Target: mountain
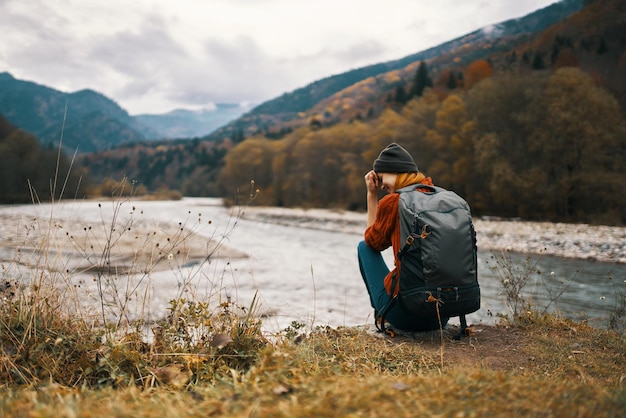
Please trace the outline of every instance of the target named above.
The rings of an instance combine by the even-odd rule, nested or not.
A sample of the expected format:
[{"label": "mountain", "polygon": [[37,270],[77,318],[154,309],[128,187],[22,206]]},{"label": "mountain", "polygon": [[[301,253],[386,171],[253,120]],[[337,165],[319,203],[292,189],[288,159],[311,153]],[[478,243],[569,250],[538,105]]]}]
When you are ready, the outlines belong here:
[{"label": "mountain", "polygon": [[[489,28],[483,28],[445,43],[397,60],[368,66],[327,77],[263,103],[254,108],[249,112],[207,136],[208,140],[230,139],[238,142],[246,137],[259,133],[279,136],[284,130],[309,122],[312,109],[339,92],[366,80],[378,77],[380,79],[390,72],[405,70],[405,79],[407,69],[415,71],[417,63],[428,60],[439,59],[443,66],[449,64],[449,56],[454,53],[455,64],[468,63],[493,51],[500,49],[506,49],[525,42],[531,37],[583,8],[587,0],[563,0],[520,18],[506,21]],[[382,86],[391,92],[397,84],[384,82]]]},{"label": "mountain", "polygon": [[72,93],[66,93],[32,82],[15,79],[11,74],[4,72],[0,74],[0,113],[13,124],[33,134],[45,145],[58,144],[62,136],[64,148],[69,151],[90,152],[114,147],[122,143],[140,141],[145,139],[138,129],[142,129],[130,115],[112,100],[93,90],[83,90]]},{"label": "mountain", "polygon": [[[576,67],[593,76],[598,84],[611,91],[626,114],[626,3],[615,0],[587,0],[581,9],[570,14],[546,27],[546,22],[552,21],[552,17],[570,9],[565,5],[576,6],[575,2],[564,1],[521,18],[478,30],[448,43],[436,56],[356,83],[318,102],[314,107],[287,121],[277,123],[260,131],[267,136],[279,136],[305,124],[314,124],[318,126],[329,126],[342,122],[375,118],[388,108],[398,110],[411,98],[409,94],[416,83],[417,70],[422,62],[426,64],[433,84],[433,90],[439,97],[445,97],[457,88],[466,90],[479,80],[494,74],[510,73],[520,75],[539,70],[555,70],[562,67]],[[537,31],[532,28],[544,28]]]},{"label": "mountain", "polygon": [[192,138],[205,135],[242,115],[249,108],[235,104],[217,104],[214,108],[200,111],[176,110],[163,114],[148,114],[132,116],[112,100],[95,91],[87,89],[72,93],[65,93],[33,82],[17,79],[7,72],[2,72],[0,76],[0,113],[13,124],[33,134],[45,145],[50,144],[57,146],[63,132],[63,147],[72,154],[76,149],[81,153],[111,149],[120,145],[158,139]]},{"label": "mountain", "polygon": [[626,4],[625,0],[596,0],[539,32],[504,36],[506,25],[496,25],[470,34],[454,47],[434,57],[359,81],[327,97],[292,120],[286,120],[238,143],[228,151],[216,181],[223,198],[237,202],[236,191],[247,190],[254,179],[255,205],[366,210],[362,175],[371,169],[371,162],[390,141],[401,143],[415,157],[421,170],[442,187],[452,190],[470,202],[473,214],[542,221],[626,225],[626,196],[623,192],[626,169]]},{"label": "mountain", "polygon": [[236,119],[248,110],[248,106],[219,103],[213,108],[194,111],[181,109],[177,109],[164,114],[140,114],[132,117],[145,129],[139,131],[148,139],[181,138],[192,138],[204,136],[212,132],[231,121]]}]

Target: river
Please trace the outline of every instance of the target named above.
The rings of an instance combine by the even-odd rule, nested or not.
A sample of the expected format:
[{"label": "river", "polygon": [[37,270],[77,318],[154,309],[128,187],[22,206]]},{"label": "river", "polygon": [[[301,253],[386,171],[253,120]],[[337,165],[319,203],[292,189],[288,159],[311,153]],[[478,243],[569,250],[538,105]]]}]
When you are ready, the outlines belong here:
[{"label": "river", "polygon": [[[280,217],[290,213],[297,219],[297,212],[283,209],[277,212],[275,220],[269,222],[246,216],[245,210],[223,208],[219,199],[201,198],[186,198],[181,201],[146,201],[126,202],[116,215],[114,203],[89,201],[51,205],[0,206],[0,216],[21,216],[25,219],[54,216],[67,222],[90,221],[107,223],[112,216],[123,218],[133,211],[156,222],[181,223],[197,222],[205,226],[196,230],[196,234],[224,240],[222,245],[244,252],[248,257],[213,257],[209,263],[186,265],[180,268],[152,272],[149,278],[149,309],[151,317],[157,318],[166,315],[169,300],[180,294],[181,282],[193,283],[193,296],[219,294],[221,298],[228,297],[240,305],[249,306],[256,294],[257,313],[263,315],[264,327],[269,330],[282,330],[294,321],[310,327],[319,325],[342,326],[368,325],[373,321],[367,293],[361,279],[356,258],[356,246],[362,238],[362,228],[355,228],[354,219],[365,221],[365,214],[350,214],[351,224],[320,219],[319,224],[309,222],[304,228],[280,223]],[[523,271],[526,262],[536,265],[528,275],[527,298],[540,310],[547,306],[552,295],[566,285],[565,291],[549,306],[549,310],[557,309],[569,318],[589,320],[594,325],[603,326],[624,295],[626,265],[554,257],[507,254],[517,271]],[[482,295],[482,309],[468,316],[468,323],[492,325],[500,314],[510,314],[502,286],[493,270],[495,262],[492,251],[479,251],[479,279]],[[81,283],[93,282],[87,273],[72,279]],[[0,228],[2,235],[11,234],[12,230]],[[391,264],[391,253],[387,251],[384,258]],[[86,283],[84,292],[94,292]]]}]

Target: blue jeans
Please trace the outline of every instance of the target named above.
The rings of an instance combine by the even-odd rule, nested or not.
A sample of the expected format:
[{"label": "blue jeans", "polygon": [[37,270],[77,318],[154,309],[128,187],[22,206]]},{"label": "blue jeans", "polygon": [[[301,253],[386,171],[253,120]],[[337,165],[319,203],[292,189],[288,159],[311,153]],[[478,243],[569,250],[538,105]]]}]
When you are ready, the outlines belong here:
[{"label": "blue jeans", "polygon": [[[386,305],[392,297],[386,291],[384,285],[384,278],[390,271],[383,258],[381,253],[372,249],[362,240],[358,246],[357,250],[358,254],[359,268],[369,294],[371,305],[376,312],[380,312]],[[438,319],[424,318],[418,317],[411,313],[399,300],[394,307],[389,311],[385,318],[387,322],[397,329],[409,331],[425,331],[439,329],[440,325]],[[448,318],[441,318],[443,327],[447,324]]]}]

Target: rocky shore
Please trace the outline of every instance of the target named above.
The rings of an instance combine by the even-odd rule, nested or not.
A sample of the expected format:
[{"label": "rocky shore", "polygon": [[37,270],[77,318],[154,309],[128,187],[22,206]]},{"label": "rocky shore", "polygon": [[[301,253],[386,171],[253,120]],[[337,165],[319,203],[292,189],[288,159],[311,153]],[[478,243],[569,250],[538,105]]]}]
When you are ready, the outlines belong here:
[{"label": "rocky shore", "polygon": [[[475,219],[475,225],[479,249],[489,251],[498,251],[502,250],[528,254],[540,254],[561,257],[593,260],[601,262],[626,264],[626,228],[622,227],[598,226],[582,224],[573,224],[492,219]],[[244,217],[248,219],[285,225],[298,225],[309,228],[328,230],[339,230],[361,234],[365,227],[366,215],[362,213],[316,209],[294,209],[251,207],[245,209]]]},{"label": "rocky shore", "polygon": [[605,262],[626,264],[626,228],[621,227],[595,226],[583,224],[566,224],[562,223],[476,220],[475,225],[477,232],[479,247],[484,250],[508,250],[521,253],[536,254],[543,254],[561,257],[586,259]]}]

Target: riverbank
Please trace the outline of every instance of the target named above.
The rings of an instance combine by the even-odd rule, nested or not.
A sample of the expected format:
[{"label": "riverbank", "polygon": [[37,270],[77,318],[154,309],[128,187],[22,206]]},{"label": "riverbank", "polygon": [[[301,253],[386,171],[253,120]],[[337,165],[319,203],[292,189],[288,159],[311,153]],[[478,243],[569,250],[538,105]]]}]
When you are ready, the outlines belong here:
[{"label": "riverbank", "polygon": [[[539,254],[567,258],[585,259],[601,262],[626,264],[626,227],[594,226],[595,225],[486,219],[475,219],[475,226],[479,249],[487,251],[509,251],[525,254]],[[316,209],[290,209],[270,207],[247,207],[243,217],[253,220],[291,226],[298,225],[306,228],[348,231],[362,235],[366,222],[366,215],[362,213]]]},{"label": "riverbank", "polygon": [[[135,218],[123,218],[118,214],[102,219],[83,219],[77,214],[66,214],[38,216],[36,212],[28,214],[18,210],[0,210],[0,262],[14,263],[31,268],[38,267],[45,258],[47,270],[61,272],[66,271],[83,272],[106,269],[123,274],[147,270],[154,272],[169,270],[174,266],[198,264],[209,258],[234,259],[246,258],[246,253],[225,244],[219,237],[206,234],[206,227],[198,226],[201,222],[157,221],[153,219]],[[62,254],[65,257],[47,257],[45,253]]]},{"label": "riverbank", "polygon": [[[510,251],[516,253],[591,260],[600,262],[626,264],[626,227],[614,227],[608,226],[493,219],[475,219],[478,247],[484,251]],[[245,219],[263,223],[330,231],[337,231],[361,235],[367,222],[365,213],[324,209],[309,209],[249,206],[243,209],[240,215]],[[20,242],[20,236],[30,235],[29,240],[34,241],[33,224],[53,225],[55,229],[65,228],[70,235],[79,231],[90,222],[71,223],[66,219],[56,219],[52,223],[46,218],[36,219],[21,212],[0,209],[0,248],[17,247]],[[185,240],[192,259],[201,259],[207,252],[207,241],[192,234]],[[156,227],[164,237],[171,236],[176,232],[176,222],[169,225],[162,222]],[[220,257],[242,257],[241,249],[230,248],[222,243]],[[134,223],[135,233],[152,233],[156,225],[148,223]],[[104,242],[106,229],[89,229],[91,239],[96,242]],[[64,252],[72,252],[72,245],[63,242],[59,249]],[[0,251],[0,259],[6,260],[15,254]],[[157,236],[150,241],[158,241]]]}]

